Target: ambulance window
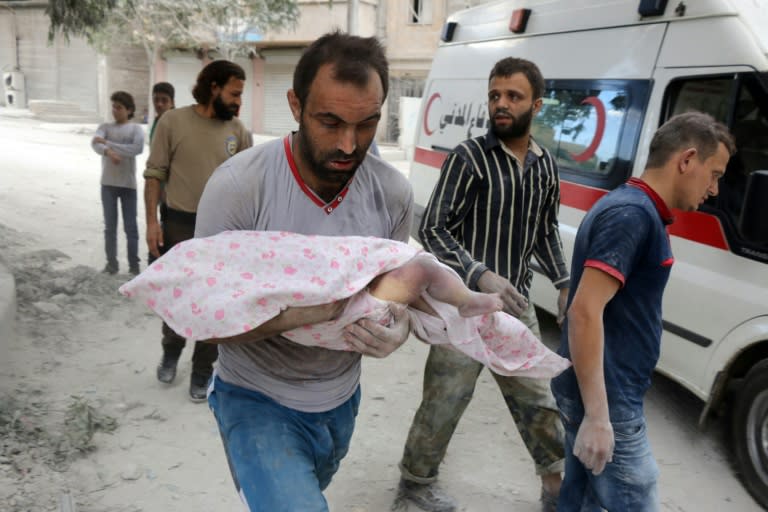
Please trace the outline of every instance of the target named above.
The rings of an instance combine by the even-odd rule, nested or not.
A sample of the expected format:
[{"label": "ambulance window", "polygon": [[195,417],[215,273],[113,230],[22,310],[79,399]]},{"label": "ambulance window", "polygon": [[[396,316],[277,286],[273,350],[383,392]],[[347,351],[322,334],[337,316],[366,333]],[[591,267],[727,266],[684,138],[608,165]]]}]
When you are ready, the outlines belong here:
[{"label": "ambulance window", "polygon": [[560,168],[596,177],[605,177],[612,173],[617,162],[622,131],[628,111],[630,95],[627,90],[617,89],[586,87],[584,88],[549,88],[545,91],[542,109],[533,122],[532,133],[536,141],[548,148],[556,159]]},{"label": "ambulance window", "polygon": [[768,80],[754,73],[745,73],[705,77],[695,77],[677,80],[670,84],[667,97],[666,115],[661,122],[674,115],[694,110],[708,113],[728,126],[735,140],[737,151],[730,159],[724,176],[719,182],[719,194],[708,199],[700,210],[718,216],[721,221],[730,245],[735,252],[756,259],[755,252],[745,252],[740,249],[751,244],[741,238],[737,229],[744,201],[746,185],[749,175],[756,170],[768,169]]},{"label": "ambulance window", "polygon": [[725,78],[685,81],[681,84],[674,100],[670,116],[694,110],[707,113],[711,115],[720,122],[726,123],[727,121],[730,103],[736,83],[732,76]]}]

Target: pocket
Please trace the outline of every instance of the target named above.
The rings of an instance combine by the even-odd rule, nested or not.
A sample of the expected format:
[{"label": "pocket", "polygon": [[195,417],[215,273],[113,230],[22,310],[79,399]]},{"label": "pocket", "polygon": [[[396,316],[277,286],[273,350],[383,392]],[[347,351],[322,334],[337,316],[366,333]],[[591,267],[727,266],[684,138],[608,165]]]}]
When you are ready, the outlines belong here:
[{"label": "pocket", "polygon": [[639,418],[631,421],[613,423],[614,435],[617,441],[619,440],[627,442],[630,442],[644,437],[646,432],[646,423],[644,418]]}]

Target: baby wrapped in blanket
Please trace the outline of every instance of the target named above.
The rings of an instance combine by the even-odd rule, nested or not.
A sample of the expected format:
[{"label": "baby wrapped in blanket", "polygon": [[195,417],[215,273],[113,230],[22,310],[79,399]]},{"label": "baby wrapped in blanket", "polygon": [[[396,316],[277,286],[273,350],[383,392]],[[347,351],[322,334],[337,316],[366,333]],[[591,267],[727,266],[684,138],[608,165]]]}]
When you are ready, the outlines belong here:
[{"label": "baby wrapped in blanket", "polygon": [[480,362],[501,375],[552,378],[571,364],[544,346],[521,321],[501,311],[503,304],[498,295],[470,291],[457,274],[430,254],[400,242],[372,237],[303,235],[285,232],[253,231],[230,231],[206,238],[192,239],[176,245],[138,276],[120,287],[121,294],[141,300],[178,333],[191,341],[227,338],[248,332],[278,315],[288,307],[313,306],[346,300],[346,307],[336,319],[283,332],[282,336],[295,343],[337,350],[351,350],[341,335],[344,327],[362,318],[368,318],[386,325],[391,321],[390,302],[407,303],[412,331],[417,338],[431,344],[445,344]]}]

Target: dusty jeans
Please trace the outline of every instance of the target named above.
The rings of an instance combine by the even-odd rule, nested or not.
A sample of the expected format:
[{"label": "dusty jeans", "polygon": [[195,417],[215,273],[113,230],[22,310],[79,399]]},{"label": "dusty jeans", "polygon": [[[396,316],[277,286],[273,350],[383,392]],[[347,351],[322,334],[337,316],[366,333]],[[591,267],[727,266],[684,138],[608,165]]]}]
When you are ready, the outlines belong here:
[{"label": "dusty jeans", "polygon": [[[420,483],[429,483],[437,480],[438,470],[456,426],[472,397],[482,365],[462,354],[439,345],[432,345],[426,362],[422,402],[414,418],[405,447],[400,469],[404,479]],[[555,402],[550,390],[549,380],[502,376],[493,374],[525,444],[535,463],[536,473],[542,475],[562,472],[564,464],[564,431]],[[519,319],[540,339],[540,332],[534,308],[531,304]]]}]

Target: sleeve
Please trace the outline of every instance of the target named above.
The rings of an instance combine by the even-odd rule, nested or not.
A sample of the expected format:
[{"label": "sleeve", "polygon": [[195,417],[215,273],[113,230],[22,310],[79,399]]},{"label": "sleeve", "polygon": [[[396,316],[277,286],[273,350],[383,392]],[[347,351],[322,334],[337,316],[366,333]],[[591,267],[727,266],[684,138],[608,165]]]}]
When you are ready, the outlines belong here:
[{"label": "sleeve", "polygon": [[396,211],[400,212],[400,217],[394,219],[394,227],[391,235],[391,239],[403,242],[408,243],[410,236],[413,219],[413,191],[408,183],[407,190],[404,194],[399,195],[402,201],[398,206]]},{"label": "sleeve", "polygon": [[103,156],[108,146],[102,143],[98,143],[93,140],[93,138],[100,137],[106,139],[106,124],[100,124],[94,133],[91,143],[92,149],[99,155]]},{"label": "sleeve", "polygon": [[212,236],[225,231],[234,230],[248,230],[253,229],[254,219],[248,214],[253,212],[253,187],[239,182],[232,168],[232,158],[218,167],[207,182],[198,205],[195,226],[195,238]]},{"label": "sleeve", "polygon": [[107,146],[117,152],[120,156],[129,157],[134,157],[142,153],[144,144],[144,133],[142,129],[138,124],[133,124],[133,131],[131,143],[124,144],[108,141],[107,142]]},{"label": "sleeve", "polygon": [[158,122],[151,143],[149,156],[146,163],[146,168],[143,174],[144,178],[154,178],[163,182],[167,181],[170,170],[170,163],[172,143],[171,132],[169,120],[172,116],[163,115]]},{"label": "sleeve", "polygon": [[556,164],[550,157],[549,162],[553,166],[554,184],[547,193],[544,217],[541,219],[533,250],[533,254],[541,266],[544,272],[557,289],[565,288],[570,286],[570,280],[559,230],[558,216],[560,201],[560,184]]},{"label": "sleeve", "polygon": [[464,221],[476,197],[475,182],[478,178],[474,173],[469,163],[455,150],[447,158],[443,164],[440,176],[424,213],[419,231],[422,244],[442,262],[457,272],[471,289],[476,289],[476,283],[480,276],[487,268],[484,264],[474,259],[452,234]]},{"label": "sleeve", "polygon": [[632,271],[639,256],[643,253],[653,222],[648,213],[641,208],[633,205],[626,205],[610,208],[602,212],[595,218],[590,227],[588,248],[586,253],[584,266],[600,270],[619,280],[622,286]]},{"label": "sleeve", "polygon": [[239,145],[238,152],[242,151],[249,148],[253,146],[253,138],[252,134],[245,126],[241,124],[240,127]]}]

